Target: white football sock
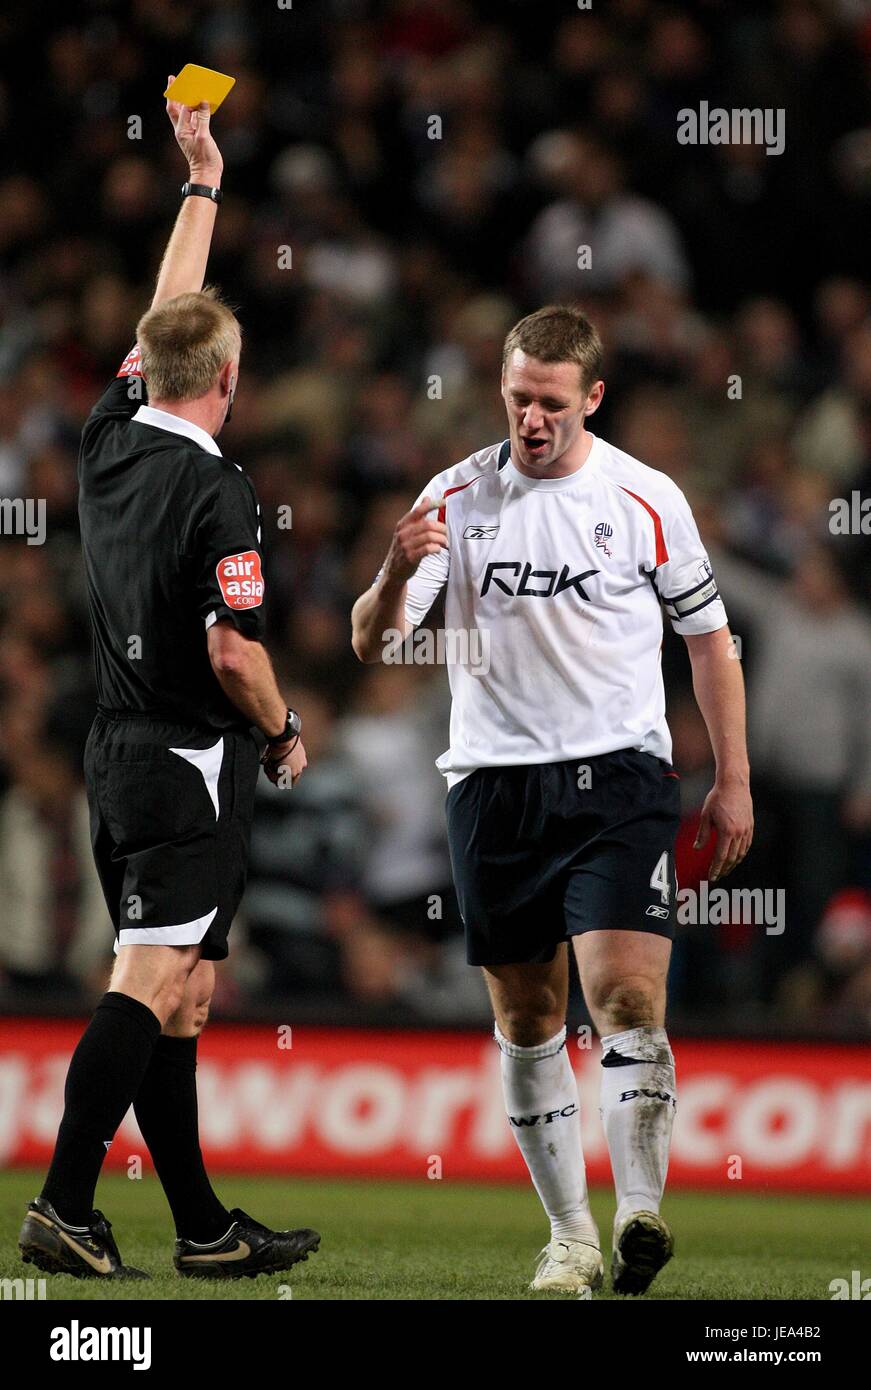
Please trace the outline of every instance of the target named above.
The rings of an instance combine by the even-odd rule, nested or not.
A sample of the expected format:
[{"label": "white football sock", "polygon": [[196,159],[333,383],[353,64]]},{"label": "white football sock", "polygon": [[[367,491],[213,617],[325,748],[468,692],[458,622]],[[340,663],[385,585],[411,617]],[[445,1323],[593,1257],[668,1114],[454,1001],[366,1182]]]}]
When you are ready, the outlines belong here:
[{"label": "white football sock", "polygon": [[612,1166],[618,1204],[615,1224],[619,1224],[629,1213],[641,1210],[658,1212],[666,1178],[676,1102],[676,1090],[674,1061],[665,1029],[658,1027],[639,1027],[602,1038],[601,1114]]},{"label": "white football sock", "polygon": [[598,1231],[589,1206],[581,1136],[578,1089],[565,1046],[566,1028],[549,1041],[534,1047],[522,1047],[507,1040],[496,1027],[495,1036],[501,1052],[501,1070],[504,1098],[511,1128],[551,1224],[551,1239],[577,1240],[599,1246]]}]

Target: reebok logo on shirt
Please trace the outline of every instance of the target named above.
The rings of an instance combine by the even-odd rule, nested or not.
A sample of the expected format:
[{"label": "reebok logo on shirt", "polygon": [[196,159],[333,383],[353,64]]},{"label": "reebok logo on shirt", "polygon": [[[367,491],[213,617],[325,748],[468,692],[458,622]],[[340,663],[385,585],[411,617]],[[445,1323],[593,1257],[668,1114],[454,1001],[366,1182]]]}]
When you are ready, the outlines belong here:
[{"label": "reebok logo on shirt", "polygon": [[245,552],[232,555],[221,560],[216,567],[216,574],[223,598],[227,607],[234,610],[244,610],[262,605],[265,585],[261,572],[260,556],[256,551],[250,550]]},{"label": "reebok logo on shirt", "polygon": [[[584,590],[582,582],[599,573],[596,568],[571,576],[568,564],[564,565],[558,576],[557,570],[533,570],[531,563],[513,562],[492,562],[487,565],[481,590],[481,597],[486,596],[492,585],[510,596],[523,597],[552,597],[568,589],[574,589],[582,599],[589,602],[591,597]],[[521,575],[517,588],[510,587],[510,579]]]}]

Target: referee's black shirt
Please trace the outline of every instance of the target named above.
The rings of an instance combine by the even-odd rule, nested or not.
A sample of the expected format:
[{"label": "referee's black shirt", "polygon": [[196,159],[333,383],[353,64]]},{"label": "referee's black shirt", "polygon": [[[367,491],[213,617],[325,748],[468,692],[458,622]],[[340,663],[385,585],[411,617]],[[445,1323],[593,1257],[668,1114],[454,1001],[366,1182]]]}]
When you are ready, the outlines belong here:
[{"label": "referee's black shirt", "polygon": [[258,503],[253,485],[239,467],[221,456],[216,443],[198,427],[156,411],[159,425],[146,422],[151,414],[135,348],[91,413],[83,429],[78,468],[80,522],[93,634],[98,703],[103,712],[139,713],[219,730],[248,727],[249,723],[226,697],[212,670],[207,651],[207,629],[217,620],[230,620],[245,636],[262,641],[264,630],[264,586]]}]

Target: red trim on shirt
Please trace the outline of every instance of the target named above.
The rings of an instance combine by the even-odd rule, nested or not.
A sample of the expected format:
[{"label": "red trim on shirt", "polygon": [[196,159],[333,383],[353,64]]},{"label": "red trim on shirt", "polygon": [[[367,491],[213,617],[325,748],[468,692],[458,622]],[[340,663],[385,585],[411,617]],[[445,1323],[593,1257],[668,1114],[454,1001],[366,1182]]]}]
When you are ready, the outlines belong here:
[{"label": "red trim on shirt", "polygon": [[665,542],[661,518],[654,508],[645,500],[627,488],[619,485],[623,491],[640,503],[652,518],[654,524],[655,542],[655,563],[657,567],[668,561],[669,557]]},{"label": "red trim on shirt", "polygon": [[[471,479],[465,483],[446,489],[443,495],[443,500],[446,501],[449,496],[466,488],[483,475],[476,475]],[[439,508],[437,519],[440,523],[444,523],[446,510],[444,505]]]}]

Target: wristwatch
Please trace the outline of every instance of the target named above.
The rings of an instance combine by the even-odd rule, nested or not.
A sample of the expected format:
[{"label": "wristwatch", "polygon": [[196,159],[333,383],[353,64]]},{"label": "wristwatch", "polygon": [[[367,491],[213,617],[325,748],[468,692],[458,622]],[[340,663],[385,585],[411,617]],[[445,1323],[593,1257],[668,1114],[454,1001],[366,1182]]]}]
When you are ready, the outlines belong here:
[{"label": "wristwatch", "polygon": [[288,742],[294,738],[300,738],[302,727],[300,715],[294,710],[288,708],[286,723],[281,732],[273,736],[267,736],[267,744],[270,745]]},{"label": "wristwatch", "polygon": [[192,183],[188,181],[182,186],[181,195],[183,199],[189,196],[193,195],[206,197],[217,204],[221,204],[223,197],[223,193],[220,188],[199,184]]}]

